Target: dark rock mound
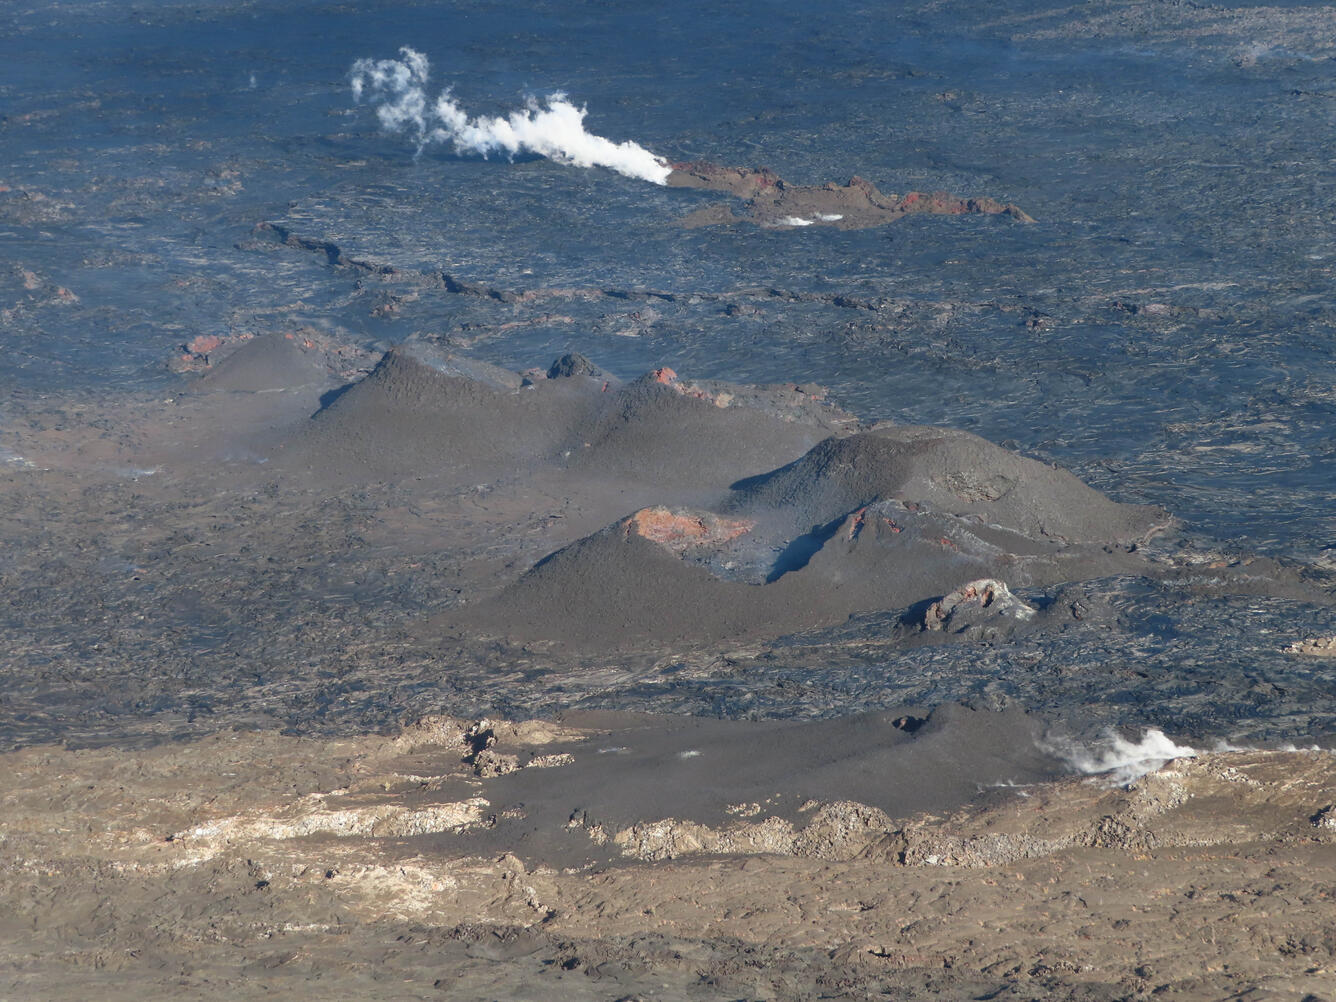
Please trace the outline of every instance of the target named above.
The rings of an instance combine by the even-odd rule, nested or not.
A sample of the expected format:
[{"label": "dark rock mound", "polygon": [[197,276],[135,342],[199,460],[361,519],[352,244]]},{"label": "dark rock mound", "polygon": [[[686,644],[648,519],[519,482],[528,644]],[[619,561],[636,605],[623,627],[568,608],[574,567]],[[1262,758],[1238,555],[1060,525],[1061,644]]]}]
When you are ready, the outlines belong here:
[{"label": "dark rock mound", "polygon": [[523,474],[539,463],[614,482],[628,480],[659,485],[674,495],[709,494],[711,499],[740,476],[756,474],[790,460],[854,420],[825,401],[816,388],[778,387],[762,388],[682,381],[669,369],[659,369],[627,385],[599,375],[600,370],[582,356],[570,354],[529,378],[416,341],[388,351],[369,375],[337,395],[282,452],[283,461],[354,478],[445,474],[476,482]]},{"label": "dark rock mound", "polygon": [[750,388],[721,383],[683,381],[669,368],[655,370],[609,395],[605,406],[575,436],[579,443],[570,456],[571,467],[602,476],[617,476],[666,485],[688,483],[711,489],[723,488],[744,476],[773,468],[810,448],[824,437],[852,422],[852,418],[824,401],[791,387]]},{"label": "dark rock mound", "polygon": [[580,647],[614,648],[647,640],[678,643],[782,628],[784,623],[803,618],[795,589],[772,590],[722,580],[682,556],[694,546],[708,546],[713,539],[692,536],[698,526],[707,526],[714,517],[706,513],[668,513],[665,508],[639,512],[546,557],[494,599],[464,613],[459,621],[467,627],[518,639],[542,638]]},{"label": "dark rock mound", "polygon": [[964,431],[913,426],[879,426],[866,433],[824,440],[802,458],[770,474],[739,483],[728,507],[730,511],[753,512],[765,508],[782,511],[794,528],[822,524],[879,501],[895,498],[909,511],[926,510],[961,517],[981,526],[1007,529],[1036,540],[1125,544],[1137,542],[1171,520],[1161,509],[1117,503],[1087,486],[1070,473],[1018,455]]},{"label": "dark rock mound", "polygon": [[567,378],[578,376],[599,377],[603,375],[603,371],[582,354],[576,353],[568,353],[555,360],[548,370],[547,375],[548,379]]},{"label": "dark rock mound", "polygon": [[591,848],[587,838],[570,841],[571,821],[612,830],[669,818],[718,825],[736,817],[739,804],[765,804],[767,815],[801,821],[813,802],[851,801],[901,818],[923,810],[949,810],[976,798],[982,785],[1038,782],[1062,774],[1063,763],[1037,746],[1043,725],[1015,707],[992,711],[946,703],[933,709],[845,715],[834,719],[744,721],[615,713],[568,713],[562,722],[599,729],[595,736],[563,747],[574,761],[559,770],[517,769],[488,784],[488,795],[500,801],[525,804],[524,822],[503,822],[506,836],[522,835],[521,854],[561,865],[584,865]]},{"label": "dark rock mound", "polygon": [[219,360],[211,362],[201,381],[210,389],[245,392],[264,392],[296,389],[327,384],[333,378],[320,352],[305,349],[297,337],[289,334],[271,333],[242,342]]},{"label": "dark rock mound", "polygon": [[369,376],[349,388],[314,416],[307,429],[284,449],[283,461],[346,476],[394,476],[450,473],[471,479],[496,477],[558,453],[570,428],[597,407],[598,389],[572,380],[545,381],[523,388],[519,375],[478,361],[437,351],[420,343],[410,343],[387,352]]},{"label": "dark rock mound", "polygon": [[721,513],[647,508],[550,556],[482,607],[479,621],[514,636],[606,645],[713,640],[725,637],[772,635],[831,623],[856,612],[905,609],[936,598],[938,615],[930,626],[982,640],[1007,634],[1031,618],[1007,587],[1038,587],[1146,569],[1134,543],[1169,521],[1162,511],[1115,503],[1064,472],[1008,452],[968,433],[926,428],[880,428],[873,432],[825,440],[793,464],[741,484]]}]

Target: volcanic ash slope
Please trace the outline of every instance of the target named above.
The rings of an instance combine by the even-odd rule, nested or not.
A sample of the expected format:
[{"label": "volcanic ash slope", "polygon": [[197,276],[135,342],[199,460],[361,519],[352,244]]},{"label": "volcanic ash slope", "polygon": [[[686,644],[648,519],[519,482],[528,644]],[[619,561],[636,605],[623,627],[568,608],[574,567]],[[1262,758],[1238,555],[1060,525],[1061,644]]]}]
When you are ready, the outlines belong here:
[{"label": "volcanic ash slope", "polygon": [[886,424],[865,427],[826,400],[820,388],[788,385],[757,387],[683,379],[667,367],[623,383],[576,355],[522,375],[412,340],[387,353],[369,375],[334,395],[273,457],[277,466],[339,481],[426,480],[455,491],[506,483],[523,509],[524,497],[578,497],[573,528],[518,578],[480,580],[463,604],[427,624],[430,631],[601,648],[781,635],[876,610],[907,610],[919,619],[935,599],[939,626],[955,634],[989,620],[1011,630],[1034,618],[1036,612],[1009,591],[1147,570],[1138,545],[1172,520],[1163,510],[1115,503],[1068,474],[962,431]]},{"label": "volcanic ash slope", "polygon": [[[582,644],[688,641],[775,634],[838,621],[857,611],[905,609],[983,579],[994,582],[987,594],[1146,569],[1137,546],[1172,520],[1162,510],[1116,503],[1063,472],[959,431],[878,424],[870,430],[832,434],[783,467],[736,480],[716,504],[701,508],[668,503],[645,507],[543,559],[499,595],[467,612],[460,621],[469,628],[520,638],[540,638]],[[679,450],[694,442],[702,466],[718,470],[714,441],[697,430],[673,440]],[[675,457],[689,467],[690,455]]]},{"label": "volcanic ash slope", "polygon": [[390,350],[370,374],[332,399],[276,458],[281,462],[346,480],[431,476],[462,485],[567,470],[585,480],[646,482],[674,495],[716,495],[739,477],[761,473],[791,459],[854,420],[818,397],[794,387],[737,387],[730,384],[682,381],[669,369],[660,369],[628,384],[606,375],[580,356],[563,356],[547,371],[524,376],[417,341]]}]

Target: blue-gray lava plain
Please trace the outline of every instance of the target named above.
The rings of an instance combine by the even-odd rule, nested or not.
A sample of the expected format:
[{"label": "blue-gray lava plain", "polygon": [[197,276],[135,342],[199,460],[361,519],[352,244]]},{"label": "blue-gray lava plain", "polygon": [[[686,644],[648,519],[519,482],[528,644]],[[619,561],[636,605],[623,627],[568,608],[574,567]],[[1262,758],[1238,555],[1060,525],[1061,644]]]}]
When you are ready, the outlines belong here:
[{"label": "blue-gray lava plain", "polygon": [[[379,998],[1208,998],[1331,997],[1336,981],[1329,896],[1336,736],[1336,7],[1099,0],[1085,4],[665,4],[14,0],[0,14],[0,691],[5,917],[0,995],[82,998],[106,969],[112,998],[284,990]],[[664,185],[556,156],[479,154],[388,130],[349,84],[354,61],[397,59],[406,44],[430,57],[429,97],[447,91],[474,115],[505,115],[558,91],[586,110],[585,129],[662,157]],[[1142,763],[1098,787],[1071,777]]]}]

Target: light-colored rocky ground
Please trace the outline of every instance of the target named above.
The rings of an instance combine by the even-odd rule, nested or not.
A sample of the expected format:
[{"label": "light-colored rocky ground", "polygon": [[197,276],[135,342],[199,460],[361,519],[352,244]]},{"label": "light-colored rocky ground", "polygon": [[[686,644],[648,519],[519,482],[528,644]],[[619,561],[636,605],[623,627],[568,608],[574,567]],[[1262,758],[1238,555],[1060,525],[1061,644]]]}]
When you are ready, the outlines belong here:
[{"label": "light-colored rocky ground", "polygon": [[[738,804],[723,822],[645,816],[636,824],[597,827],[574,815],[561,832],[527,833],[524,809],[494,794],[517,771],[540,769],[553,798],[586,767],[591,729],[540,722],[513,724],[435,719],[393,736],[321,741],[242,731],[143,750],[36,747],[6,754],[0,770],[0,996],[8,998],[264,996],[395,998],[793,998],[815,997],[1322,998],[1336,994],[1336,761],[1326,752],[1225,752],[1174,761],[1124,788],[1081,777],[1039,786],[993,789],[956,814],[902,819],[853,803],[812,804],[780,817],[762,802]],[[590,863],[563,866],[543,857],[544,837],[588,847]]]}]

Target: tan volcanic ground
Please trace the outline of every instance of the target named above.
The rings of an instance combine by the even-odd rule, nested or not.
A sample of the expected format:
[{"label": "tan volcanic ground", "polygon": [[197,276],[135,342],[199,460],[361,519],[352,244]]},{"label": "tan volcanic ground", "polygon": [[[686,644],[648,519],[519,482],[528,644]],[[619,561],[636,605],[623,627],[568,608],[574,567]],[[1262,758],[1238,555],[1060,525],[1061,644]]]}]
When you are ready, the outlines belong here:
[{"label": "tan volcanic ground", "polygon": [[[35,747],[3,756],[4,865],[0,868],[0,994],[10,998],[325,997],[356,998],[787,999],[825,998],[1318,999],[1336,993],[1336,765],[1322,752],[1227,752],[1174,761],[1123,789],[1094,778],[995,788],[967,808],[897,817],[859,802],[815,797],[791,815],[769,803],[762,783],[708,824],[684,814],[592,825],[576,793],[616,748],[665,740],[664,724],[640,718],[512,723],[438,718],[389,737],[316,740],[242,731],[136,752]],[[534,775],[549,801],[573,806],[544,836],[586,848],[600,863],[552,860],[520,839],[528,812],[506,783]],[[624,779],[652,788],[670,780],[633,763]],[[687,741],[705,757],[718,751],[720,735],[690,734]],[[864,734],[845,765],[874,750]]]}]

